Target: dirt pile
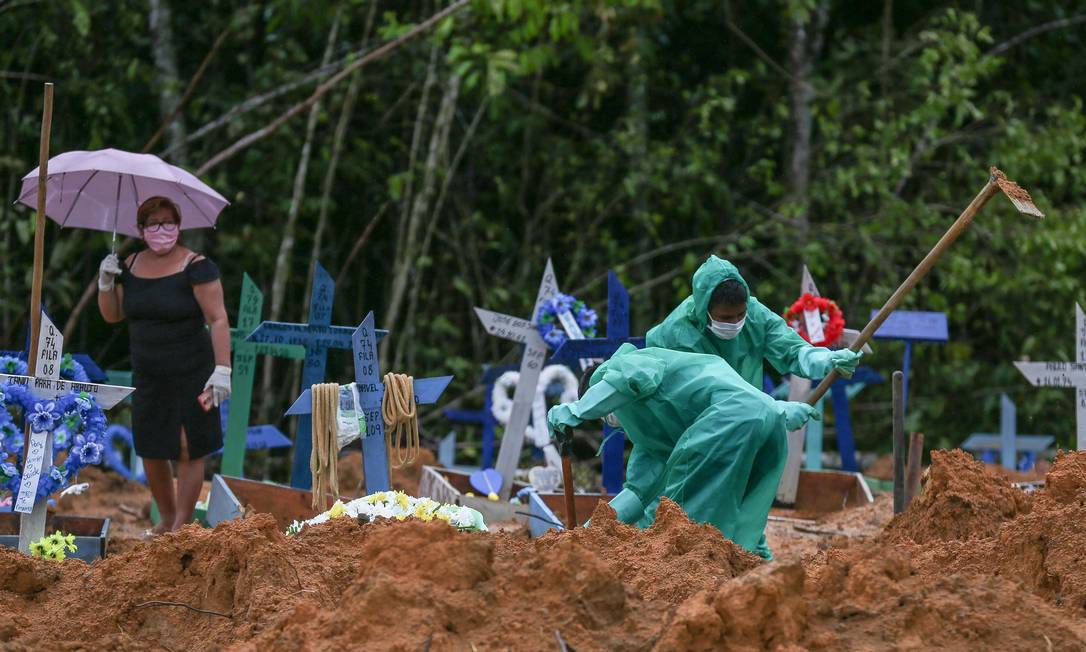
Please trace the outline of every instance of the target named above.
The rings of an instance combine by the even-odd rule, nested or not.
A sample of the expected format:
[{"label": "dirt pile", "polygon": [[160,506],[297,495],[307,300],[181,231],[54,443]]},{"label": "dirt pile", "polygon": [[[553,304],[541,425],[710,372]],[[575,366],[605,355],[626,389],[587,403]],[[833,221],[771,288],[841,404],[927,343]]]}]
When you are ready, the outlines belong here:
[{"label": "dirt pile", "polygon": [[979,541],[959,542],[955,541],[922,547],[915,553],[922,572],[934,577],[949,571],[989,574],[1009,579],[1056,605],[1070,607],[1080,616],[1086,615],[1086,526],[1086,452],[1067,453],[1057,458],[1046,480],[1046,490],[1038,492],[1032,511],[1002,524],[995,536]]},{"label": "dirt pile", "polygon": [[936,450],[931,452],[932,463],[922,490],[907,510],[893,519],[885,532],[886,540],[898,542],[911,541],[920,543],[990,537],[997,534],[1002,523],[1030,511],[1033,500],[1029,495],[1013,487],[1004,479],[998,477],[964,451],[956,449],[947,451]]},{"label": "dirt pile", "polygon": [[1065,614],[1004,579],[985,575],[947,574],[934,579],[917,574],[908,553],[869,543],[830,552],[806,570],[798,563],[773,564],[756,570],[684,602],[656,645],[655,650],[824,650],[937,649],[1080,650],[1086,643],[1086,623],[1068,619]]},{"label": "dirt pile", "polygon": [[938,452],[922,496],[878,538],[871,537],[887,519],[887,500],[810,523],[794,518],[779,523],[815,530],[821,549],[766,565],[726,540],[713,528],[692,523],[674,503],[663,501],[653,528],[640,530],[617,522],[609,506],[599,505],[588,528],[531,539],[515,533],[462,534],[440,522],[382,522],[364,525],[343,517],[287,538],[266,513],[206,530],[191,526],[88,566],[80,561],[47,562],[0,549],[0,648],[20,650],[47,647],[108,649],[339,650],[495,649],[556,650],[556,632],[576,650],[741,650],[936,649],[1086,650],[1086,452],[1060,456],[1048,476],[1049,490],[1028,498],[961,454]]},{"label": "dirt pile", "polygon": [[625,582],[635,587],[643,598],[677,604],[702,589],[714,587],[722,581],[735,577],[761,564],[762,560],[723,537],[715,527],[693,523],[676,503],[664,497],[660,503],[654,524],[646,532],[617,521],[614,510],[602,500],[592,514],[591,526],[568,533],[549,532],[537,544],[540,554],[547,554],[550,548],[567,539],[592,550],[603,552],[613,572]]},{"label": "dirt pile", "polygon": [[[554,650],[556,631],[576,649],[647,649],[681,600],[696,590],[712,588],[760,562],[724,539],[716,530],[691,523],[674,503],[663,504],[655,528],[642,531],[615,522],[613,513],[604,505],[593,515],[598,528],[531,541],[511,534],[462,534],[440,522],[383,522],[365,526],[345,517],[287,538],[266,513],[223,524],[211,531],[190,526],[89,566],[77,561],[47,562],[4,551],[0,556],[0,608],[17,626],[0,630],[0,643],[17,649],[77,640],[112,649],[141,649],[164,644],[173,649],[344,649],[366,640],[375,649],[420,649],[428,643],[435,649],[505,648]],[[59,619],[30,618],[35,613],[65,614]]]}]

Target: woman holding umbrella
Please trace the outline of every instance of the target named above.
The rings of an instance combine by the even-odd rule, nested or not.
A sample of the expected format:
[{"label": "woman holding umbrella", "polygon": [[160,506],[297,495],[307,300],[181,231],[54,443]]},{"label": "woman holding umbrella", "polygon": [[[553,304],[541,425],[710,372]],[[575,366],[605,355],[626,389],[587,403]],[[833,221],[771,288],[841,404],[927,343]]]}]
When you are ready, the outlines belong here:
[{"label": "woman holding umbrella", "polygon": [[[153,533],[175,530],[190,520],[204,480],[204,457],[223,446],[218,406],[230,393],[230,331],[218,269],[213,262],[178,243],[182,217],[174,203],[165,197],[151,197],[144,201],[137,211],[137,225],[147,248],[128,257],[123,265],[111,252],[100,264],[98,302],[103,319],[112,324],[128,319],[133,377],[133,433],[136,452],[144,461],[145,474],[162,518]],[[176,464],[177,486],[175,493],[170,461]]]},{"label": "woman holding umbrella", "polygon": [[[128,319],[133,373],[133,427],[136,452],[143,458],[148,481],[162,518],[154,533],[170,531],[190,521],[203,481],[205,456],[223,446],[218,405],[230,395],[230,335],[219,272],[213,262],[177,243],[180,229],[213,227],[227,200],[186,170],[166,163],[156,156],[113,149],[66,152],[48,160],[45,213],[63,228],[84,228],[120,234],[141,238],[148,246],[122,263],[112,253],[101,262],[98,281],[98,308],[106,321],[113,323]],[[39,169],[25,175],[19,202],[36,207]],[[169,461],[176,463],[177,485],[175,490]]]}]

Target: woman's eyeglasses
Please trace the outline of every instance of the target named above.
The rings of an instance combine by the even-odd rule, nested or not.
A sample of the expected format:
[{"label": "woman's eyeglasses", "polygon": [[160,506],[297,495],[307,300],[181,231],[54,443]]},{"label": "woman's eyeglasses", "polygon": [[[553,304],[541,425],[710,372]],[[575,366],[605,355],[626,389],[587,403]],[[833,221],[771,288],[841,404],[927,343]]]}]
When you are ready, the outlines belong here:
[{"label": "woman's eyeglasses", "polygon": [[156,223],[148,224],[143,227],[143,231],[155,233],[160,230],[171,233],[177,230],[178,226],[177,222],[166,222],[164,223]]}]

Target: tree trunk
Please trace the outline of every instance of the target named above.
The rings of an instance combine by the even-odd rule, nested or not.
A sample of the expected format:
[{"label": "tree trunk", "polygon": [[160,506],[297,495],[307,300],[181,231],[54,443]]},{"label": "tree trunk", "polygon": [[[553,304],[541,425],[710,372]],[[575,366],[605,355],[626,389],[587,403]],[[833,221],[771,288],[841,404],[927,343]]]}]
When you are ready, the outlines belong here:
[{"label": "tree trunk", "polygon": [[[148,0],[149,10],[149,27],[158,96],[160,120],[164,120],[171,115],[179,104],[181,84],[171,23],[172,14],[168,0]],[[166,139],[168,146],[174,150],[173,159],[179,166],[188,163],[185,142],[187,136],[184,115],[179,113],[166,129]],[[185,244],[198,252],[204,248],[205,238],[202,231],[197,230],[185,234]]]},{"label": "tree trunk", "polygon": [[[424,166],[421,187],[413,200],[402,249],[398,251],[390,293],[390,301],[385,320],[388,329],[394,332],[417,258],[416,246],[422,222],[430,212],[438,176],[440,161],[447,158],[449,134],[458,99],[461,80],[458,75],[451,75],[446,84],[445,89],[431,133],[427,156]],[[386,338],[382,343],[381,357],[387,361],[390,338]],[[399,358],[392,360],[392,368],[399,366]],[[406,334],[400,334],[400,340],[410,339]]]},{"label": "tree trunk", "polygon": [[[180,81],[171,23],[171,12],[168,0],[148,0],[150,10],[149,15],[149,25],[161,120],[171,115],[180,102]],[[167,128],[167,140],[169,147],[175,150],[174,159],[182,164],[187,160],[184,144],[186,133],[185,122],[182,115],[178,115]]]},{"label": "tree trunk", "polygon": [[814,64],[821,46],[822,36],[828,16],[828,0],[822,0],[811,12],[797,11],[790,17],[790,38],[788,58],[790,109],[789,139],[791,145],[786,168],[786,181],[788,189],[788,198],[797,212],[795,221],[800,242],[806,240],[808,225],[811,145],[812,135],[812,106],[815,96],[812,80]]},{"label": "tree trunk", "polygon": [[[331,155],[323,182],[317,224],[314,232],[304,298],[302,306],[308,306],[311,298],[312,286],[316,266],[319,261],[323,242],[323,236],[327,226],[330,198],[337,171],[343,144],[347,136],[347,130],[353,115],[354,109],[361,83],[361,68],[352,74],[344,99],[340,116],[334,131]],[[363,43],[368,43],[371,33],[377,3],[373,2],[367,15],[363,38]]]},{"label": "tree trunk", "polygon": [[[640,227],[638,250],[645,251],[652,248],[653,240],[649,219],[647,191],[649,156],[649,130],[648,83],[645,58],[648,54],[650,44],[644,34],[645,28],[639,25],[635,31],[632,40],[628,67],[627,104],[629,140],[627,155],[630,165],[631,211],[633,222]],[[653,319],[652,308],[648,302],[634,302],[631,318],[636,322],[649,322]],[[643,265],[629,271],[635,284],[645,282],[653,277],[654,269],[651,265]],[[579,279],[570,278],[568,282],[572,284]]]},{"label": "tree trunk", "polygon": [[[272,285],[272,298],[269,320],[278,321],[282,318],[287,283],[290,277],[291,266],[290,262],[295,242],[295,233],[298,216],[305,192],[305,186],[314,133],[320,112],[321,103],[319,100],[311,106],[307,120],[305,135],[293,184],[292,197],[287,216],[287,221],[283,228],[283,235],[277,255]],[[265,362],[262,383],[262,394],[264,398],[262,411],[266,420],[269,416],[273,398],[274,359],[270,358]],[[337,37],[342,10],[337,9],[328,37],[322,61],[322,66],[327,65],[332,55]]]},{"label": "tree trunk", "polygon": [[[441,188],[432,210],[432,218],[429,223],[420,250],[419,258],[427,257],[438,222],[442,214],[450,186],[455,177],[489,102],[489,98],[484,98],[469,125],[451,162],[447,164]],[[408,338],[402,338],[398,341],[395,359],[400,362],[406,361],[406,369],[415,369],[415,355],[417,348],[409,345],[416,339],[416,317],[419,300],[419,291],[423,284],[420,271],[411,286],[405,323],[407,327],[404,331]],[[444,149],[448,152],[447,144]],[[458,78],[456,84],[460,83]]]}]

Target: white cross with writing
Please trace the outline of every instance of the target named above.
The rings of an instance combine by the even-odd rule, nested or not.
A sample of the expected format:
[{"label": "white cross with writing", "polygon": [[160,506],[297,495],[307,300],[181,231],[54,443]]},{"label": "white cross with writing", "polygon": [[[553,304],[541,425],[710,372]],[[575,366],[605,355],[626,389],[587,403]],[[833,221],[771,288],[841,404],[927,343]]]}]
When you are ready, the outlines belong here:
[{"label": "white cross with writing", "polygon": [[1076,450],[1086,450],[1086,317],[1081,307],[1076,302],[1076,362],[1015,362],[1014,364],[1033,386],[1074,388],[1076,392],[1076,421],[1077,427]]},{"label": "white cross with writing", "polygon": [[[27,386],[31,394],[39,399],[53,399],[71,391],[86,392],[92,396],[104,410],[112,407],[129,395],[135,388],[60,380],[60,369],[62,358],[63,335],[43,311],[41,319],[34,377],[0,373],[0,384],[19,384]],[[19,550],[28,553],[30,543],[44,536],[46,512],[46,500],[35,500],[40,476],[43,470],[52,466],[53,435],[51,431],[31,432],[26,451],[21,482],[13,510],[20,513]]]},{"label": "white cross with writing", "polygon": [[477,315],[490,334],[524,344],[525,348],[522,357],[512,410],[501,441],[496,467],[502,478],[502,486],[499,495],[503,500],[508,499],[511,492],[513,477],[518,466],[526,429],[532,413],[538,379],[547,355],[547,346],[536,328],[537,317],[540,307],[559,292],[551,261],[548,259],[530,318],[526,320],[475,307]]}]

